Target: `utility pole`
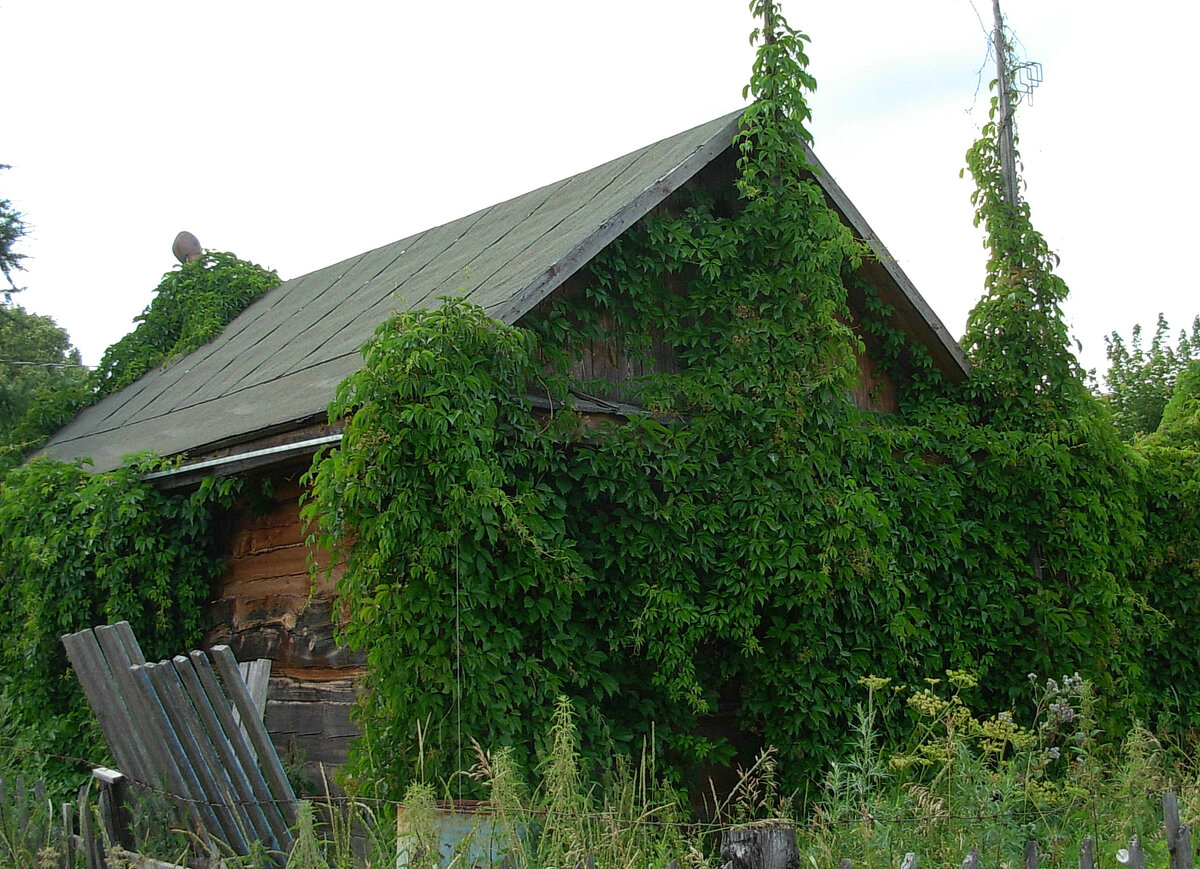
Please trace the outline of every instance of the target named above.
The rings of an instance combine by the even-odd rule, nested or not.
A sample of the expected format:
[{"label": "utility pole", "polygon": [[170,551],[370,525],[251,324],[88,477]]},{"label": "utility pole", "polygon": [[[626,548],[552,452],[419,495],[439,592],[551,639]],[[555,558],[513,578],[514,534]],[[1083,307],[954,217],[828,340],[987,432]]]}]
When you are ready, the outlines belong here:
[{"label": "utility pole", "polygon": [[995,23],[994,46],[997,62],[997,78],[998,104],[1000,113],[997,131],[999,142],[999,152],[1004,194],[1009,206],[1015,208],[1018,202],[1013,123],[1012,87],[1009,77],[1008,52],[999,0],[993,0],[993,7]]}]

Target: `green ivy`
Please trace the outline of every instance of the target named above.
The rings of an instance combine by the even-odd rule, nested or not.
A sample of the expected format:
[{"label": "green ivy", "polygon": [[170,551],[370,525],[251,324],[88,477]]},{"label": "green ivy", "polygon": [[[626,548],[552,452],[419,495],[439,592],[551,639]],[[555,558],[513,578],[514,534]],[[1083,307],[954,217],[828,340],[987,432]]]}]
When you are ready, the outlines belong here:
[{"label": "green ivy", "polygon": [[38,459],[8,472],[0,482],[0,632],[0,703],[7,711],[4,734],[18,743],[4,746],[13,763],[45,761],[51,777],[62,783],[81,768],[68,758],[100,760],[106,755],[76,678],[70,673],[60,638],[63,634],[123,619],[130,621],[146,655],[152,660],[178,653],[197,641],[206,623],[206,606],[223,563],[209,552],[213,509],[229,501],[240,485],[235,479],[208,480],[190,495],[166,495],[140,479],[149,466],[131,466],[95,475],[80,465]]},{"label": "green ivy", "polygon": [[[360,720],[367,736],[357,750],[358,769],[375,771],[397,798],[418,763],[442,770],[455,769],[466,760],[455,735],[462,724],[473,737],[491,744],[521,745],[530,728],[544,730],[556,696],[584,688],[598,701],[610,684],[588,661],[603,654],[592,650],[581,612],[592,607],[582,594],[581,561],[562,533],[564,498],[544,473],[553,459],[552,438],[532,419],[524,395],[526,382],[537,379],[530,334],[501,327],[462,302],[449,302],[438,311],[401,315],[381,326],[366,351],[366,366],[341,385],[330,410],[332,420],[351,415],[341,446],[315,464],[315,498],[303,509],[306,519],[320,518],[319,542],[343,555],[345,565],[337,589],[350,618],[341,635],[352,648],[366,650],[368,673]],[[425,757],[410,753],[410,737],[424,727]]]},{"label": "green ivy", "polygon": [[[828,205],[805,162],[806,37],[790,28],[772,3],[755,2],[767,25],[749,89],[755,98],[737,135],[738,175],[735,197],[686,187],[590,262],[585,284],[518,328],[501,325],[460,300],[385,323],[365,349],[365,367],[342,384],[329,418],[347,421],[344,442],[314,464],[305,516],[319,524],[314,540],[338,554],[345,640],[366,652],[369,671],[359,712],[363,733],[351,769],[397,797],[407,781],[462,769],[464,745],[511,746],[530,763],[556,694],[572,699],[591,755],[651,745],[679,771],[748,758],[759,744],[776,745],[787,783],[798,785],[844,743],[861,676],[871,672],[908,683],[949,667],[976,671],[990,702],[1015,705],[1027,694],[1026,673],[1081,672],[1114,699],[1110,713],[1140,711],[1150,700],[1141,683],[1144,654],[1162,625],[1129,578],[1144,544],[1139,460],[1114,432],[1107,412],[1084,388],[1059,308],[1067,292],[1024,204],[1002,202],[991,124],[969,157],[991,254],[984,298],[973,314],[967,341],[975,368],[965,389],[945,383],[922,351],[888,324],[888,308],[855,275],[866,253]],[[592,428],[571,411],[533,414],[528,394],[564,401],[564,371],[597,340],[647,359],[669,347],[670,362],[629,384],[566,384],[620,392],[647,412]],[[868,293],[860,326],[899,385],[900,412],[881,416],[849,401],[863,344],[852,328],[846,293],[853,286]]]},{"label": "green ivy", "polygon": [[134,330],[107,349],[93,375],[93,385],[98,398],[133,382],[152,369],[198,348],[219,334],[246,306],[280,282],[274,271],[239,259],[231,253],[206,251],[197,260],[178,267],[164,276],[150,305],[135,320],[138,324]]},{"label": "green ivy", "polygon": [[1137,448],[1145,463],[1144,502],[1146,530],[1142,568],[1135,579],[1154,613],[1161,613],[1167,621],[1147,665],[1147,688],[1158,700],[1163,720],[1180,728],[1200,728],[1200,651],[1190,632],[1200,614],[1200,361],[1194,361],[1180,372],[1171,398],[1162,413],[1162,420],[1156,431],[1138,442]]}]

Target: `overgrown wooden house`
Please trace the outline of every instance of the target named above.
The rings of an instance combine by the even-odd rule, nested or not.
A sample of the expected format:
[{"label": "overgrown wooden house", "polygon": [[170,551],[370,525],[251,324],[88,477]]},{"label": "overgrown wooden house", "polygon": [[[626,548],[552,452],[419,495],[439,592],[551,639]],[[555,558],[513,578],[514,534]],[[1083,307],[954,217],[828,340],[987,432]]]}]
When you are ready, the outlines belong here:
[{"label": "overgrown wooden house", "polygon": [[[328,584],[312,589],[299,513],[300,477],[316,450],[339,439],[338,426],[327,423],[326,408],[338,383],[361,365],[360,348],[380,322],[397,310],[434,306],[440,296],[460,293],[506,324],[516,324],[585,284],[592,258],[649,213],[670,207],[685,187],[732,198],[737,170],[733,142],[741,112],[725,116],[573,177],[279,285],[243,312],[215,341],[88,408],[49,442],[43,453],[58,460],[89,456],[99,471],[117,466],[124,455],[146,451],[185,458],[177,468],[152,475],[161,488],[188,487],[207,475],[245,474],[271,481],[271,500],[252,502],[226,517],[217,546],[224,551],[228,570],[213,595],[211,642],[228,642],[240,658],[273,658],[268,724],[281,748],[296,747],[310,763],[341,761],[353,731],[346,715],[362,660],[335,645],[333,634],[333,590]],[[843,221],[876,255],[862,264],[858,275],[890,309],[891,326],[905,333],[952,383],[963,380],[968,366],[959,347],[838,186],[810,154],[820,185]],[[594,343],[576,364],[581,377],[613,384],[607,395],[577,398],[580,411],[599,416],[634,413],[619,386],[651,366],[672,364],[668,347],[647,362],[626,352],[620,335]],[[896,406],[896,386],[877,364],[877,346],[864,334],[866,352],[859,356],[860,379],[852,398],[862,407],[885,413]],[[865,298],[852,291],[849,306],[854,317],[864,310]]]}]

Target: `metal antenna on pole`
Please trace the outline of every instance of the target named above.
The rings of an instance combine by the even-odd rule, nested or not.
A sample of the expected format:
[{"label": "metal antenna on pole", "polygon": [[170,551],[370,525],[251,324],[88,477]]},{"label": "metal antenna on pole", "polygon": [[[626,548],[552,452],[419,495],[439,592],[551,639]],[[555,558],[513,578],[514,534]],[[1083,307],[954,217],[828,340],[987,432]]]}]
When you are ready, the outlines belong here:
[{"label": "metal antenna on pole", "polygon": [[[1005,35],[999,0],[993,0],[995,27],[993,40],[997,63],[997,83],[1000,114],[997,133],[999,138],[1000,161],[1005,199],[1014,208],[1018,200],[1017,177],[1015,157],[1013,113],[1014,115],[1013,93],[1017,89],[1029,96],[1042,81],[1042,66],[1037,62],[1028,62],[1009,68],[1009,51]],[[1017,80],[1015,86],[1012,78],[1013,74]]]}]

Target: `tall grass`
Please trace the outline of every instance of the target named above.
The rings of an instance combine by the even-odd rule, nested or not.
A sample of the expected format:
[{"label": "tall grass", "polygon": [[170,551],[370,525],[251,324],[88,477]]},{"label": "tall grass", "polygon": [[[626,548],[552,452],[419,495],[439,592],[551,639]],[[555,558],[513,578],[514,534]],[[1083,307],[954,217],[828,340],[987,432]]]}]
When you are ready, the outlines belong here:
[{"label": "tall grass", "polygon": [[[864,700],[847,735],[845,755],[832,762],[817,795],[806,803],[778,789],[779,754],[768,748],[744,774],[732,793],[720,797],[717,826],[697,823],[649,753],[639,758],[615,757],[603,772],[584,768],[571,706],[559,701],[542,763],[527,777],[507,747],[487,751],[475,745],[475,765],[461,773],[483,788],[487,801],[475,807],[472,833],[448,845],[441,829],[456,782],[413,784],[403,805],[331,796],[301,803],[288,869],[458,869],[503,860],[506,869],[692,869],[720,865],[720,832],[734,825],[784,820],[796,829],[801,862],[817,869],[848,859],[866,869],[893,868],[907,851],[919,854],[921,866],[957,866],[972,848],[978,848],[984,864],[1019,866],[1027,842],[1036,839],[1044,867],[1074,867],[1082,838],[1092,836],[1099,864],[1115,868],[1115,853],[1137,834],[1151,863],[1166,863],[1160,796],[1167,788],[1177,791],[1183,822],[1195,824],[1200,806],[1200,781],[1194,744],[1170,743],[1136,723],[1120,735],[1099,732],[1090,686],[1076,676],[1030,681],[1034,713],[1023,723],[1010,711],[980,713],[970,702],[977,686],[971,673],[951,671],[916,686],[898,686],[879,678],[863,678]],[[31,788],[8,789],[0,797],[0,866],[39,867],[56,859],[51,806]],[[245,869],[278,864],[279,856],[260,851],[244,858],[225,857],[225,866]]]}]

